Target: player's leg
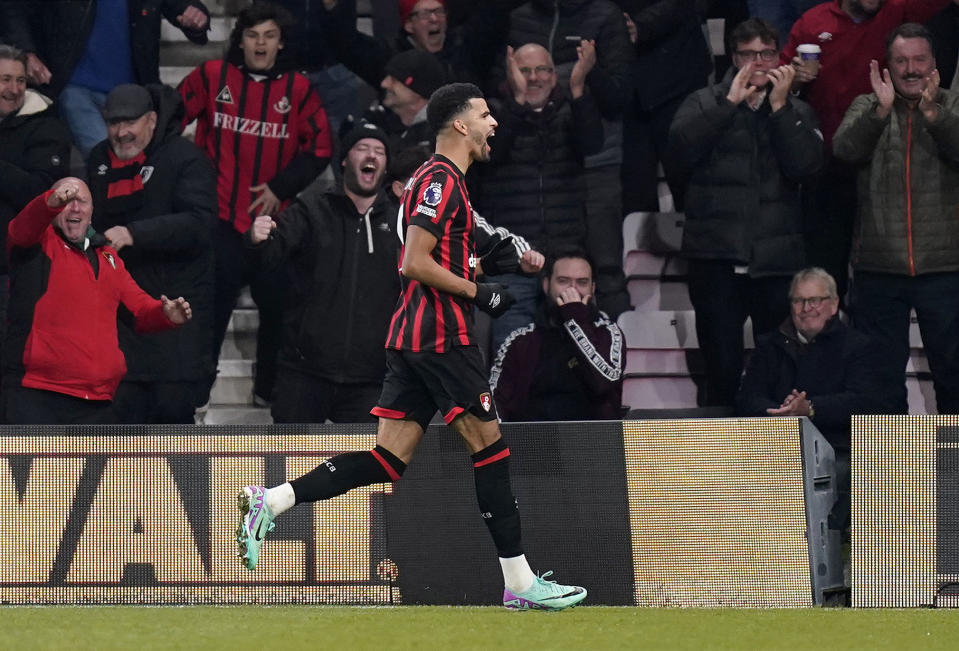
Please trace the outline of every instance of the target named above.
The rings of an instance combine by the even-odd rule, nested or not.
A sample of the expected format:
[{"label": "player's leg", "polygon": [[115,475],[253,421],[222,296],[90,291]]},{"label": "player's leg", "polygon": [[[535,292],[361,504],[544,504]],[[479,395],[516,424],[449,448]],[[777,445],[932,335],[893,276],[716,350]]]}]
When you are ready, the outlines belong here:
[{"label": "player's leg", "polygon": [[585,599],[587,592],[583,587],[562,585],[545,579],[550,573],[537,577],[531,570],[522,548],[520,518],[516,502],[512,492],[509,471],[509,449],[501,435],[497,421],[484,421],[468,411],[456,417],[449,425],[462,436],[472,454],[476,494],[481,513],[496,546],[505,584],[503,603],[507,608],[522,610],[533,609],[558,610],[575,605]]},{"label": "player's leg", "polygon": [[480,511],[496,546],[504,578],[504,605],[511,608],[524,609],[534,608],[556,610],[576,604],[586,597],[586,591],[582,587],[560,585],[536,576],[531,570],[523,552],[520,517],[511,486],[509,467],[510,451],[501,435],[481,353],[475,346],[455,348],[447,354],[423,354],[419,359],[416,368],[447,423],[463,438],[472,454],[475,488]]},{"label": "player's leg", "polygon": [[415,422],[380,418],[376,446],[371,450],[345,453],[332,457],[300,477],[271,488],[251,485],[243,488],[238,497],[238,507],[241,513],[241,520],[236,533],[239,555],[248,569],[253,570],[258,562],[259,549],[266,534],[274,529],[274,519],[296,505],[329,499],[343,494],[355,488],[378,483],[394,482],[400,479],[423,433],[423,429]]},{"label": "player's leg", "polygon": [[346,453],[334,456],[299,478],[269,489],[261,486],[245,486],[237,497],[241,518],[236,534],[239,555],[248,569],[254,569],[258,560],[259,549],[266,534],[272,531],[274,519],[297,504],[330,499],[357,487],[399,480],[423,435],[425,426],[436,409],[428,398],[423,402],[425,392],[414,377],[410,378],[401,358],[394,359],[388,352],[388,370],[379,402],[373,413],[379,417],[376,446],[372,450]]}]

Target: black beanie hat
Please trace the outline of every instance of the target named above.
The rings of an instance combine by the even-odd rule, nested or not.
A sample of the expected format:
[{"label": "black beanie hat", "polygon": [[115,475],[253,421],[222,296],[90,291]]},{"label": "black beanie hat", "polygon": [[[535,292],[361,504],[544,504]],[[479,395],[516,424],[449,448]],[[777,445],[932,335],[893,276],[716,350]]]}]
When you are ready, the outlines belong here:
[{"label": "black beanie hat", "polygon": [[364,121],[360,121],[343,135],[340,142],[339,159],[341,161],[345,159],[348,153],[356,143],[365,138],[373,138],[381,141],[386,149],[387,160],[389,160],[389,139],[387,135],[381,128],[370,122]]},{"label": "black beanie hat", "polygon": [[443,66],[434,55],[418,49],[410,49],[393,56],[386,65],[385,74],[394,78],[422,97],[428,99],[434,91],[447,83],[446,72]]}]

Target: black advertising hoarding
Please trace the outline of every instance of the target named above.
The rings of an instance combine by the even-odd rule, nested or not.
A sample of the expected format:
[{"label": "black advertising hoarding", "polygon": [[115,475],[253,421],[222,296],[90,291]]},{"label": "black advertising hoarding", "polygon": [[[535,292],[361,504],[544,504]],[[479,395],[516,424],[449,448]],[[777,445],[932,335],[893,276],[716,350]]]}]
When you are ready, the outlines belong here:
[{"label": "black advertising hoarding", "polygon": [[[364,487],[328,502],[297,507],[282,517],[262,548],[259,568],[249,573],[235,557],[236,493],[244,483],[277,484],[302,474],[335,453],[371,448],[376,431],[373,425],[296,426],[0,428],[0,531],[6,552],[0,555],[0,601],[7,603],[134,603],[496,604],[501,600],[502,578],[492,543],[478,513],[468,450],[449,428],[431,426],[400,483]],[[804,547],[803,470],[798,419],[509,424],[502,427],[510,449],[513,487],[523,519],[524,546],[532,568],[589,588],[589,605],[803,606],[814,603],[809,560]]]}]

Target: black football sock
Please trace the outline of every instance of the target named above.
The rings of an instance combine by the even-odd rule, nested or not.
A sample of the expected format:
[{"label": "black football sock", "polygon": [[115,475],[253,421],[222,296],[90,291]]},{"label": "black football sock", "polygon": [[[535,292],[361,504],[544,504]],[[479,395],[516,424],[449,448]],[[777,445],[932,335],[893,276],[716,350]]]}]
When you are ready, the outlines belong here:
[{"label": "black football sock", "polygon": [[515,557],[523,554],[521,539],[521,526],[519,514],[515,499],[512,493],[509,472],[509,449],[501,438],[488,447],[472,455],[476,492],[481,514],[489,530],[500,557]]},{"label": "black football sock", "polygon": [[343,494],[356,487],[399,480],[407,465],[383,447],[377,445],[373,450],[367,451],[346,453],[332,457],[306,474],[290,482],[294,492],[296,503],[311,502],[328,499]]}]

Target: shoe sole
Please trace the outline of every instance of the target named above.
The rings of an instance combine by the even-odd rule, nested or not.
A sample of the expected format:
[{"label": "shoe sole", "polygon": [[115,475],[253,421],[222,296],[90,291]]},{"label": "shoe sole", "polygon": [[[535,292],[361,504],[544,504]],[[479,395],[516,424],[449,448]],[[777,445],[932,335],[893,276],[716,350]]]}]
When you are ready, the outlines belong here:
[{"label": "shoe sole", "polygon": [[241,490],[237,497],[237,507],[240,513],[240,520],[235,532],[235,537],[238,549],[237,555],[246,569],[251,570],[255,569],[250,564],[250,560],[248,556],[247,537],[244,525],[245,520],[251,508],[250,497],[245,491]]},{"label": "shoe sole", "polygon": [[[541,605],[534,607],[522,605],[515,605],[504,603],[504,607],[508,610],[519,612],[533,611],[554,612],[576,607],[585,600],[587,594],[585,590],[584,592],[575,602],[556,607]],[[526,602],[530,604],[535,602]]]}]

